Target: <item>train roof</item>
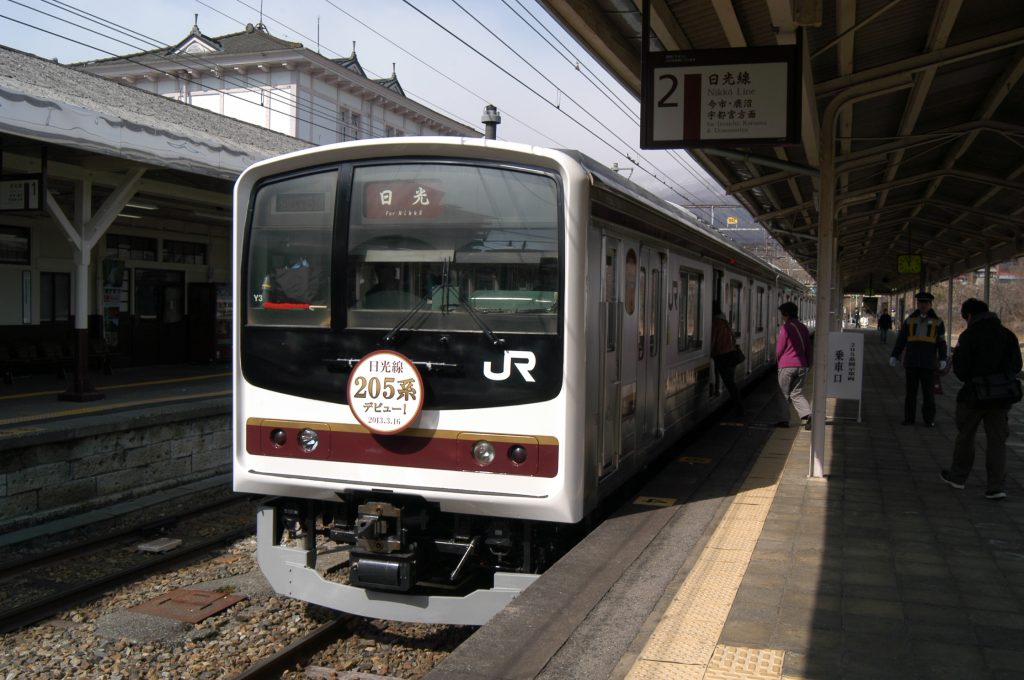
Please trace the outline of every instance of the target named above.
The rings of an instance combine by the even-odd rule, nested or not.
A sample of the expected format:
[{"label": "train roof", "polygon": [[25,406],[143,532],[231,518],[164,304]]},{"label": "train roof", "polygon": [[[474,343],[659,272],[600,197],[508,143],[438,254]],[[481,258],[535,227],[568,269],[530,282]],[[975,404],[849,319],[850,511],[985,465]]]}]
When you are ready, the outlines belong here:
[{"label": "train roof", "polygon": [[744,250],[734,243],[701,225],[695,215],[684,207],[661,198],[652,192],[625,178],[598,161],[577,150],[560,149],[560,152],[572,158],[581,165],[590,176],[594,184],[625,196],[649,209],[663,214],[672,220],[685,222],[690,227],[690,232],[678,235],[683,240],[688,241],[721,258],[734,260],[748,268],[769,271],[790,286],[804,290],[808,288],[773,264]]}]

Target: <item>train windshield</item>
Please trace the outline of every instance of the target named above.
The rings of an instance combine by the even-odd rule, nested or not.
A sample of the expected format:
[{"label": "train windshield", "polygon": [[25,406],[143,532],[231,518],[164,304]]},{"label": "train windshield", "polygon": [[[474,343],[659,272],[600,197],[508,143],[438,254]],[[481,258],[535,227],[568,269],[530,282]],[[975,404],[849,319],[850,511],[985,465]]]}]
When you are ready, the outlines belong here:
[{"label": "train windshield", "polygon": [[397,325],[428,330],[480,331],[479,319],[496,332],[557,333],[560,283],[558,186],[553,176],[525,170],[444,163],[359,166],[354,169],[348,229],[348,328],[391,329]]},{"label": "train windshield", "polygon": [[253,325],[280,326],[329,326],[331,318],[330,284],[337,169],[285,179],[260,188],[253,203],[248,267],[248,324]]}]

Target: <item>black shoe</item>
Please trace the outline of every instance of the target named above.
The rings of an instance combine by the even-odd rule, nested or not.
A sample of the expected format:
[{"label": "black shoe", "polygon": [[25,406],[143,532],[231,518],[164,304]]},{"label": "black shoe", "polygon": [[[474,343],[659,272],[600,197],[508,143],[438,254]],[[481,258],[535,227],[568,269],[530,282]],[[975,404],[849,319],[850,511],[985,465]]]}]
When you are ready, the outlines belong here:
[{"label": "black shoe", "polygon": [[948,470],[944,469],[940,471],[940,478],[944,481],[950,486],[956,489],[965,489],[965,484],[956,482],[950,478]]},{"label": "black shoe", "polygon": [[930,422],[926,422],[923,424],[927,427],[931,428],[935,428],[937,424],[933,421]]},{"label": "black shoe", "polygon": [[812,426],[811,423],[811,417],[807,417],[802,419],[803,423],[803,429],[807,431],[810,431]]}]

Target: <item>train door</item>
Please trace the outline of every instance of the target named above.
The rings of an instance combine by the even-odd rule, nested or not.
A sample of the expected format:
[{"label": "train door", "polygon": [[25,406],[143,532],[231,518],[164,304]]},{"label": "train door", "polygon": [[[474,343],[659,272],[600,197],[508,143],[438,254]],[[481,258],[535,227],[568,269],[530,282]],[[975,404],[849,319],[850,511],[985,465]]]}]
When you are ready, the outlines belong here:
[{"label": "train door", "polygon": [[[744,297],[744,286],[742,281],[731,277],[728,281],[727,296],[728,310],[727,314],[730,326],[733,330],[737,345],[744,349],[744,353],[749,356],[749,346],[747,340],[749,336],[748,327],[749,306]],[[737,378],[745,376],[747,371],[747,365],[744,361],[736,367]]]},{"label": "train door", "polygon": [[663,297],[663,276],[666,257],[665,253],[641,246],[637,280],[638,314],[637,356],[637,442],[639,449],[660,436],[661,392],[661,336],[664,320],[662,311]]},{"label": "train door", "polygon": [[601,424],[600,429],[600,470],[602,475],[610,473],[617,467],[621,449],[622,393],[621,359],[623,306],[621,288],[621,241],[606,236],[603,241],[602,263],[602,283],[600,339],[599,345],[602,349],[599,382],[602,391],[600,403]]},{"label": "train door", "polygon": [[[711,290],[712,300],[712,309],[714,309],[716,302],[719,309],[724,311],[726,306],[724,299],[724,272],[719,269],[713,269]],[[717,395],[722,388],[718,374],[712,364],[711,377],[708,384],[709,397],[713,397]]]}]

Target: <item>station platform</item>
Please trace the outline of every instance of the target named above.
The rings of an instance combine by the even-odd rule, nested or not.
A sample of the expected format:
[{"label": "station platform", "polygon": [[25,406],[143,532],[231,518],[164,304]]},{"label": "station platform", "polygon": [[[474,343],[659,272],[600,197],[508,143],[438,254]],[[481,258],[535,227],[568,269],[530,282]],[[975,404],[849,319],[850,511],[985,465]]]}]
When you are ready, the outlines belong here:
[{"label": "station platform", "polygon": [[107,519],[119,513],[113,508],[124,507],[127,513],[177,490],[200,490],[214,477],[227,489],[231,462],[231,376],[227,365],[165,365],[118,369],[111,375],[90,374],[93,387],[104,398],[88,401],[61,401],[67,383],[51,374],[16,376],[11,384],[0,385],[0,545]]},{"label": "station platform", "polygon": [[984,498],[984,432],[978,433],[976,465],[963,491],[951,488],[938,476],[949,465],[955,431],[955,396],[960,384],[954,375],[944,376],[935,428],[916,426],[903,426],[903,371],[887,366],[893,338],[884,346],[875,332],[866,332],[862,423],[856,421],[856,402],[832,402],[823,479],[808,478],[810,432],[784,428],[774,432],[733,496],[713,532],[681,572],[677,587],[669,590],[612,676],[638,680],[661,678],[828,678],[833,679],[1024,678],[1024,408],[1010,409],[1007,499],[995,501]]},{"label": "station platform", "polygon": [[106,376],[93,371],[89,375],[93,388],[104,397],[93,401],[60,401],[59,396],[66,391],[66,380],[56,379],[53,374],[17,376],[11,384],[0,384],[0,451],[8,449],[109,431],[112,425],[123,425],[126,419],[149,417],[153,415],[214,410],[228,411],[231,403],[231,366],[224,364],[194,365],[176,364],[125,368],[119,369]]},{"label": "station platform", "polygon": [[[1007,499],[995,501],[984,498],[984,432],[977,434],[975,468],[963,491],[950,488],[939,476],[951,461],[957,378],[944,375],[935,428],[903,425],[904,371],[887,366],[895,337],[883,346],[875,330],[848,330],[865,335],[863,402],[829,400],[824,478],[810,478],[810,433],[798,427],[774,428],[777,387],[770,376],[743,397],[749,414],[743,423],[722,422],[682,443],[675,460],[641,494],[679,499],[674,507],[643,507],[641,497],[617,513],[432,672],[427,680],[466,680],[477,677],[553,680],[708,680],[729,678],[847,680],[1020,679],[1024,672],[1024,406],[1010,409]],[[696,479],[701,462],[722,455],[718,469]]]}]

